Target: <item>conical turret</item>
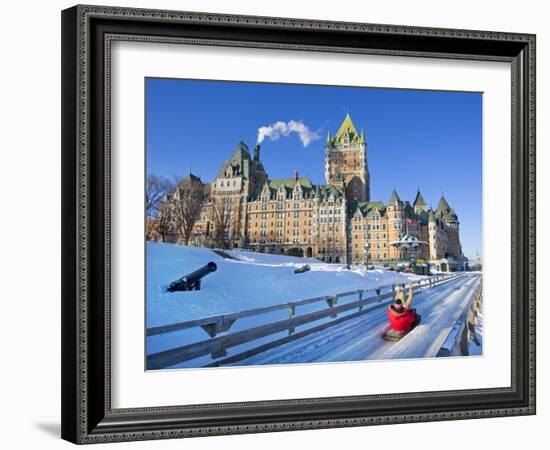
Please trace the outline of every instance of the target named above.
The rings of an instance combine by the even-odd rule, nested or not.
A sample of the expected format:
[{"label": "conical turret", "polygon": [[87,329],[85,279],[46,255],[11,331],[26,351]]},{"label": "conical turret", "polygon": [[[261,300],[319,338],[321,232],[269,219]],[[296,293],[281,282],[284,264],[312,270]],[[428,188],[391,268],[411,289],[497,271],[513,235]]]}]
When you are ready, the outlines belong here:
[{"label": "conical turret", "polygon": [[436,215],[438,216],[442,216],[448,213],[451,209],[448,203],[444,197],[443,195],[442,195],[439,201],[436,211]]},{"label": "conical turret", "polygon": [[413,205],[415,212],[426,211],[427,205],[419,189],[418,189]]},{"label": "conical turret", "polygon": [[347,113],[345,118],[335,136],[335,140],[340,140],[347,134],[351,136],[352,138],[356,138],[358,135],[357,131],[354,124],[353,123],[349,114],[350,113]]},{"label": "conical turret", "polygon": [[387,205],[400,204],[402,203],[400,198],[395,189],[394,189],[391,194],[390,198]]}]

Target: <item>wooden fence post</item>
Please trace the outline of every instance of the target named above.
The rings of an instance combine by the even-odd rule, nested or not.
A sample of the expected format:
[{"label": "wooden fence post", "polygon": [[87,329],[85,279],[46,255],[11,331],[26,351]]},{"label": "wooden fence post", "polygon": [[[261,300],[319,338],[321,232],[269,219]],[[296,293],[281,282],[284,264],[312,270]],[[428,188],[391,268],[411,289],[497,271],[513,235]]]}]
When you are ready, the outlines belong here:
[{"label": "wooden fence post", "polygon": [[[289,318],[291,318],[295,317],[296,308],[295,305],[290,305],[289,308]],[[295,327],[289,327],[288,334],[291,335],[295,332]]]},{"label": "wooden fence post", "polygon": [[219,341],[219,344],[218,349],[211,353],[211,358],[214,359],[228,355],[227,354],[227,352],[225,342],[225,338],[222,337]]}]

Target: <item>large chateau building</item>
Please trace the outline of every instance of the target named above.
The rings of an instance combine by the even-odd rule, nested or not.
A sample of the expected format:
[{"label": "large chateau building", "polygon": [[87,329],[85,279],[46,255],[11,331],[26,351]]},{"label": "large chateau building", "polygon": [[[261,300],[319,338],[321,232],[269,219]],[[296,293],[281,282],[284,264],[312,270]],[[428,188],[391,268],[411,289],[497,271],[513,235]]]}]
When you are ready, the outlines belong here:
[{"label": "large chateau building", "polygon": [[[387,202],[371,200],[367,145],[364,131],[358,133],[348,113],[334,137],[329,131],[325,145],[325,184],[313,184],[309,178],[299,176],[298,172],[286,179],[270,179],[261,161],[259,144],[255,146],[252,155],[245,142],[240,142],[229,159],[223,163],[215,179],[210,183],[206,183],[190,173],[167,198],[158,215],[173,214],[174,203],[196,202],[201,206],[192,221],[192,230],[183,241],[195,245],[250,248],[254,251],[314,257],[327,262],[344,263],[384,263],[415,259],[457,261],[463,260],[459,234],[459,219],[442,195],[435,211],[430,208],[419,190],[412,203],[402,200],[394,189],[388,197]],[[173,242],[182,241],[175,219],[166,239]],[[414,246],[401,245],[410,241]]]}]

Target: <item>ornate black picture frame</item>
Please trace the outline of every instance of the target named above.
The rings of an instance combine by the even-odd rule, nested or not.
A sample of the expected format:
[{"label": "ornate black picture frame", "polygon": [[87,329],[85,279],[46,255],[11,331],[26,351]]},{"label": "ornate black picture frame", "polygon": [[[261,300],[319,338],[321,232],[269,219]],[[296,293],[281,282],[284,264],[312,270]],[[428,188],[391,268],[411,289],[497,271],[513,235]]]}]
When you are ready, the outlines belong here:
[{"label": "ornate black picture frame", "polygon": [[[89,6],[76,6],[62,12],[62,438],[79,444],[90,443],[291,430],[535,414],[535,35],[524,34],[243,16]],[[512,68],[512,193],[512,261],[511,386],[502,388],[338,397],[128,409],[113,409],[111,405],[111,363],[110,342],[111,324],[110,271],[110,45],[115,40],[137,40],[163,43],[192,42],[196,44],[388,55],[509,62]]]}]

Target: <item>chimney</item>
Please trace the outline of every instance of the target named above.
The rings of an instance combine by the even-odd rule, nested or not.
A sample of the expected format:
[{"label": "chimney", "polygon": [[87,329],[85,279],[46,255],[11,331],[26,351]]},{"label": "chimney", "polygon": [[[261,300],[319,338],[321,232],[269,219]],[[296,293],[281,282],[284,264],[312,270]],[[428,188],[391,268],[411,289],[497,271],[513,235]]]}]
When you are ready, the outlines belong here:
[{"label": "chimney", "polygon": [[294,172],[296,182],[297,180],[298,182],[299,174],[298,176],[298,172],[296,169]]},{"label": "chimney", "polygon": [[258,144],[257,143],[254,147],[254,156],[253,160],[257,162],[259,162],[260,158],[260,145]]}]

